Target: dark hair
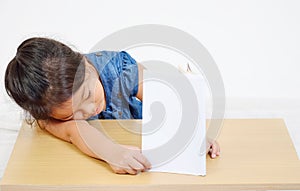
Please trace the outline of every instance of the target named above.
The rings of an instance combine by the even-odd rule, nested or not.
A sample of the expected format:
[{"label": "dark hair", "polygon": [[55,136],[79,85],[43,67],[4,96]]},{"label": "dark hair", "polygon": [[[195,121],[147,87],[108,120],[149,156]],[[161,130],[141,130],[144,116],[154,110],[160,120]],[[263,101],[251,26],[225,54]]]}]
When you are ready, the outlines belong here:
[{"label": "dark hair", "polygon": [[44,120],[51,119],[51,109],[53,106],[57,106],[71,98],[72,94],[73,93],[78,90],[84,79],[85,68],[83,55],[74,51],[69,47],[57,41],[46,38],[30,38],[21,43],[17,50],[16,56],[11,60],[7,67],[5,75],[5,87],[9,96],[13,98],[18,105],[31,114],[31,116],[37,120]]}]

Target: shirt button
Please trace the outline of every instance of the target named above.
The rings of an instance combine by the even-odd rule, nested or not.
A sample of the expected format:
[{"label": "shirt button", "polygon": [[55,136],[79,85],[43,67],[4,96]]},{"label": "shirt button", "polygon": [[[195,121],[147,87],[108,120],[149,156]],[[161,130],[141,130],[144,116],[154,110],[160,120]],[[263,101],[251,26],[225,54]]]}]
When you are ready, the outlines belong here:
[{"label": "shirt button", "polygon": [[122,94],[121,93],[117,93],[119,94],[117,95],[119,99],[122,98]]},{"label": "shirt button", "polygon": [[101,53],[101,52],[98,52],[94,54],[98,57],[103,55]]},{"label": "shirt button", "polygon": [[118,111],[119,116],[122,116],[122,111]]}]

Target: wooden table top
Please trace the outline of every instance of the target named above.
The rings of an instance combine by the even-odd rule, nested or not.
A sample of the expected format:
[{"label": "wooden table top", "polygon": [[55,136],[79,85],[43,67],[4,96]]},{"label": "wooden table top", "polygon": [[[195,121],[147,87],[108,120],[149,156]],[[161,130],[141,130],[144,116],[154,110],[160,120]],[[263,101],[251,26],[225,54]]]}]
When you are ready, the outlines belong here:
[{"label": "wooden table top", "polygon": [[[89,157],[82,153],[73,145],[55,138],[44,131],[24,124],[21,129],[13,151],[0,185],[0,190],[4,191],[11,190],[21,191],[40,190],[133,190],[189,190],[280,190],[300,189],[300,163],[284,122],[282,119],[228,119],[224,121],[222,130],[218,140],[221,146],[221,156],[216,159],[207,158],[207,173],[206,177],[166,173],[147,172],[136,175],[122,175],[114,174],[106,163]],[[103,130],[111,137],[120,143],[140,146],[141,138],[121,128],[119,121],[115,120],[99,120],[91,122],[94,126]],[[139,129],[141,125],[141,120],[122,120],[121,124],[131,128]]]}]

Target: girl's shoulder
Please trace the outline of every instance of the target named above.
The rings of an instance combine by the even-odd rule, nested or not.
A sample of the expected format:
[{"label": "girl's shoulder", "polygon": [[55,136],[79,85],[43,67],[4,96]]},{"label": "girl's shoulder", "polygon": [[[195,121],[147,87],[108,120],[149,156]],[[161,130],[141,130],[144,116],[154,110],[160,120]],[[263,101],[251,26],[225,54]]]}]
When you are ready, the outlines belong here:
[{"label": "girl's shoulder", "polygon": [[114,71],[119,75],[132,67],[136,67],[137,63],[135,59],[130,56],[127,52],[123,51],[117,52],[119,51],[112,51],[102,50],[104,51],[99,51],[90,53],[85,55],[90,62],[95,66],[99,73],[101,73],[105,71],[105,70]]}]

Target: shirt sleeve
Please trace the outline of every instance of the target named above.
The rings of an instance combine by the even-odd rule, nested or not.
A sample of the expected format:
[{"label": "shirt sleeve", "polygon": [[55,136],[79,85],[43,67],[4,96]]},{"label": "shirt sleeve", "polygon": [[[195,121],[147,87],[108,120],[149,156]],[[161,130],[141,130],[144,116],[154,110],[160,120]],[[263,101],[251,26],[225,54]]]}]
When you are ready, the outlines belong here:
[{"label": "shirt sleeve", "polygon": [[142,119],[142,102],[136,98],[136,95],[138,91],[138,66],[136,61],[126,52],[123,51],[119,53],[119,54],[122,65],[122,71],[120,72],[119,81],[120,93],[122,94],[119,98],[119,100],[123,100],[122,108],[124,116],[122,117],[129,118]]},{"label": "shirt sleeve", "polygon": [[138,91],[138,68],[136,60],[131,57],[127,52],[123,51],[122,50],[119,54],[121,62],[122,62],[122,70],[120,74],[120,79],[122,83],[122,87],[125,92],[123,93],[127,92],[127,95],[132,96],[136,96],[136,95]]}]

